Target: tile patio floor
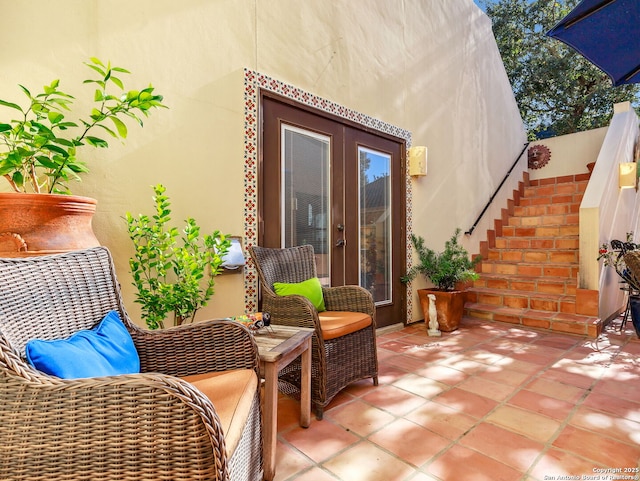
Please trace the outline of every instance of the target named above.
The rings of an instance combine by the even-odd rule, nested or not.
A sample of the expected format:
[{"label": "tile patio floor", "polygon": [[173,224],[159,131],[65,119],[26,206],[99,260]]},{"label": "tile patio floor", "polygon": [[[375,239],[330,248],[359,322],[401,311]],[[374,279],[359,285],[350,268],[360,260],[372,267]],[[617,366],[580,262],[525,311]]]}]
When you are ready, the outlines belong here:
[{"label": "tile patio floor", "polygon": [[626,478],[594,477],[596,468],[638,468],[640,455],[640,345],[629,322],[625,333],[615,331],[621,322],[617,319],[598,340],[541,331],[465,318],[459,330],[436,339],[428,337],[423,323],[379,336],[379,386],[374,387],[369,379],[351,385],[330,403],[321,422],[313,419],[308,430],[298,427],[298,402],[281,395],[279,401],[276,481],[398,481],[457,480],[491,481],[573,479],[639,479],[637,470]]}]

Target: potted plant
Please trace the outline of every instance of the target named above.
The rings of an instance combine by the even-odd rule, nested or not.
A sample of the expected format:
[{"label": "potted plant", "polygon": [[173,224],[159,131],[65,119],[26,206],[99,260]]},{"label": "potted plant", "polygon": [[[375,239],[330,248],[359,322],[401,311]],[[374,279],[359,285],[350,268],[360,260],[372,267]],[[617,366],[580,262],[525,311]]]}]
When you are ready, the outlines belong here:
[{"label": "potted plant", "polygon": [[164,328],[164,321],[170,313],[174,313],[174,324],[179,325],[193,321],[198,310],[206,304],[214,293],[215,277],[220,273],[224,255],[228,252],[231,242],[229,238],[216,230],[212,234],[200,235],[200,228],[193,218],[188,218],[181,235],[177,228],[167,226],[171,218],[170,201],[165,194],[166,188],[162,185],[156,185],[154,189],[155,214],[151,217],[141,214],[135,217],[128,211],[126,218],[129,235],[135,246],[135,254],[129,261],[134,285],[137,290],[135,302],[141,304],[143,318],[150,329]]},{"label": "potted plant", "polygon": [[121,76],[130,73],[125,69],[105,64],[97,58],[91,58],[86,64],[95,75],[82,82],[96,87],[92,92],[94,104],[87,117],[70,119],[66,117],[73,105],[74,97],[59,89],[60,81],[56,80],[44,86],[41,93],[32,94],[31,90],[20,84],[20,90],[28,99],[24,106],[0,98],[0,106],[7,108],[16,116],[0,123],[0,176],[4,177],[13,192],[0,193],[0,255],[32,255],[99,245],[91,228],[91,219],[96,207],[96,200],[71,194],[69,182],[80,180],[79,175],[89,171],[87,164],[81,157],[82,146],[109,147],[105,138],[95,136],[93,132],[101,132],[115,138],[126,139],[129,130],[123,119],[130,118],[143,126],[142,117],[147,117],[153,108],[163,107],[162,96],[155,94],[152,86],[136,90],[125,90]]},{"label": "potted plant", "polygon": [[445,242],[444,251],[438,252],[426,246],[423,238],[412,234],[412,244],[418,255],[418,261],[403,278],[403,282],[409,282],[421,274],[436,287],[428,289],[419,289],[418,293],[425,318],[425,322],[428,322],[429,303],[428,294],[434,294],[436,298],[437,319],[441,330],[449,332],[457,329],[463,313],[464,305],[464,292],[455,288],[457,284],[477,279],[479,275],[473,270],[482,257],[477,255],[473,260],[461,244],[457,243],[461,231],[459,227],[449,240]]}]

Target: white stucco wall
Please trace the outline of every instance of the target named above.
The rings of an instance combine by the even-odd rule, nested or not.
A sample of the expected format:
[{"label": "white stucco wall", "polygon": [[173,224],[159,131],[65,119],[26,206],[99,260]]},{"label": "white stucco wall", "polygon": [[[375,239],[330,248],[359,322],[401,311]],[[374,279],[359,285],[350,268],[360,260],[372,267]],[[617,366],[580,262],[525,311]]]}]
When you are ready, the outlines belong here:
[{"label": "white stucco wall", "polygon": [[[468,229],[526,141],[524,130],[490,28],[490,21],[471,0],[335,0],[330,2],[287,0],[189,0],[182,2],[163,0],[63,0],[19,2],[0,0],[0,37],[9,48],[0,49],[0,98],[19,101],[18,82],[36,88],[60,77],[63,87],[82,100],[87,89],[79,84],[87,72],[81,62],[93,55],[133,71],[129,84],[152,82],[171,110],[154,112],[142,131],[133,126],[125,146],[113,140],[111,149],[90,152],[92,172],[73,192],[97,198],[99,203],[94,225],[98,239],[112,250],[127,305],[134,318],[139,311],[134,302],[127,261],[132,251],[122,216],[127,212],[151,212],[151,184],[164,183],[172,202],[176,222],[191,215],[207,230],[217,229],[234,235],[243,233],[243,68],[249,68],[411,132],[414,144],[429,147],[429,175],[413,181],[413,230],[440,247],[456,228]],[[226,276],[218,280],[216,296],[198,318],[242,314],[244,290],[242,276]],[[479,230],[467,242],[474,253],[485,231]],[[413,318],[421,318],[420,309],[414,309]]]},{"label": "white stucco wall", "polygon": [[547,147],[551,153],[551,157],[547,165],[538,169],[530,169],[529,174],[531,180],[571,175],[588,172],[587,164],[596,161],[609,127],[595,129],[530,142],[530,146],[542,145]]}]

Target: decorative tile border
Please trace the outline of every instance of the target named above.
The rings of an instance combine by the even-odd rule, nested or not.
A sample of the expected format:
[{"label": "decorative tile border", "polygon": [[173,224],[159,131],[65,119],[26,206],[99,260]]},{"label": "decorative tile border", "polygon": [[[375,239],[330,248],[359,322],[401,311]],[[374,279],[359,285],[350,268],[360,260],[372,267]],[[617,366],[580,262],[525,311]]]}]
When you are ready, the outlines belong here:
[{"label": "decorative tile border", "polygon": [[[411,133],[408,131],[355,111],[290,85],[249,69],[244,69],[244,112],[245,116],[244,127],[244,241],[245,247],[257,244],[257,233],[258,211],[257,204],[258,144],[259,94],[261,89],[269,91],[353,122],[405,140],[408,149],[411,145]],[[256,312],[258,305],[258,280],[256,271],[250,258],[244,270],[245,313]],[[406,167],[406,212],[407,246],[411,246],[412,218],[412,193],[411,180]],[[408,284],[407,295],[407,320],[412,318],[412,287]],[[408,247],[406,255],[407,270],[411,265],[412,251]]]}]

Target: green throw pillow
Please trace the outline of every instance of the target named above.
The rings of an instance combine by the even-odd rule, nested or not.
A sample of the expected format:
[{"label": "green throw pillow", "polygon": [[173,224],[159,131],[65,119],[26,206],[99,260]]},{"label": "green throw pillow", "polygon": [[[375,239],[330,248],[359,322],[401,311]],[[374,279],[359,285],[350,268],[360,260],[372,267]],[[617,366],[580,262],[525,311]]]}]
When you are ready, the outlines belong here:
[{"label": "green throw pillow", "polygon": [[277,295],[281,296],[294,295],[300,295],[305,297],[311,301],[317,311],[321,312],[326,310],[324,302],[321,283],[317,277],[298,283],[274,283],[274,289]]}]

